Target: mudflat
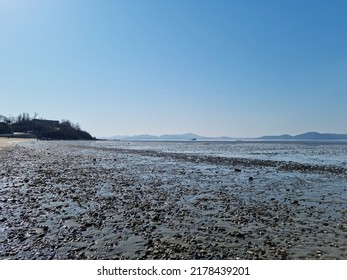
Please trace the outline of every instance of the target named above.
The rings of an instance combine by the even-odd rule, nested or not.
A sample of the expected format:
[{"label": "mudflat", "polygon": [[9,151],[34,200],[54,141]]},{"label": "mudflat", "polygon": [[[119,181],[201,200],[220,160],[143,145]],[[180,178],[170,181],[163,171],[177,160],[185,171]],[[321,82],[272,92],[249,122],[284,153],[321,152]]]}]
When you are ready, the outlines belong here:
[{"label": "mudflat", "polygon": [[122,148],[112,148],[78,142],[48,142],[41,141],[23,143],[0,151],[0,259],[347,259],[347,171],[343,168],[323,168],[306,165],[246,159],[235,159]]}]

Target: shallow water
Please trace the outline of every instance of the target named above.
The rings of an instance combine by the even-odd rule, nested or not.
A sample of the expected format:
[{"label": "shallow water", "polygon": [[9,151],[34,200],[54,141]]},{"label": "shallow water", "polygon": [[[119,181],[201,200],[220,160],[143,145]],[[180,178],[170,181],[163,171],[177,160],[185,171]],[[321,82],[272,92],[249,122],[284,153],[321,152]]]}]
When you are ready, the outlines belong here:
[{"label": "shallow water", "polygon": [[322,165],[335,165],[347,168],[347,142],[310,142],[306,141],[300,142],[219,142],[202,142],[198,141],[184,142],[135,141],[131,142],[121,141],[99,141],[87,144],[97,147],[114,148],[149,150],[161,152],[197,154],[212,156],[245,158],[266,160],[287,161],[291,161],[295,162]]}]

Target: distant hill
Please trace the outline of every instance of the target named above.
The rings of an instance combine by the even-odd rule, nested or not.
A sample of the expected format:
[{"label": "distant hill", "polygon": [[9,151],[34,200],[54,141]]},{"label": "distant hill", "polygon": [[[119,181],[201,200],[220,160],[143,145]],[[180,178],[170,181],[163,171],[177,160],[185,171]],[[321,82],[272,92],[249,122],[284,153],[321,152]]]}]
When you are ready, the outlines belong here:
[{"label": "distant hill", "polygon": [[275,136],[263,136],[255,139],[273,140],[293,140],[294,138],[295,137],[287,134],[283,134],[285,135]]},{"label": "distant hill", "polygon": [[185,134],[168,134],[159,136],[159,139],[162,140],[188,140],[197,139],[195,140],[202,139],[206,139],[206,137],[197,135],[192,133],[187,133]]},{"label": "distant hill", "polygon": [[152,141],[187,141],[191,140],[204,141],[229,141],[242,139],[243,140],[266,140],[271,141],[284,140],[282,141],[319,140],[325,141],[332,140],[347,140],[347,134],[322,133],[314,132],[308,132],[294,136],[287,134],[276,136],[264,136],[256,138],[232,138],[227,136],[215,137],[210,137],[202,136],[195,134],[191,133],[179,134],[167,134],[158,136],[145,134],[140,135],[128,136],[121,136],[105,137],[102,139],[113,140],[120,140],[139,141],[143,140]]},{"label": "distant hill", "polygon": [[266,140],[347,140],[347,134],[343,134],[325,133],[312,132],[309,132],[305,133],[293,136],[287,134],[278,136],[265,136],[257,138],[255,139]]},{"label": "distant hill", "polygon": [[141,134],[143,135],[126,136],[123,137],[121,136],[122,139],[131,140],[157,140],[158,138],[158,136],[151,135],[145,134]]},{"label": "distant hill", "polygon": [[191,133],[186,133],[184,134],[167,134],[158,136],[145,134],[140,135],[128,136],[121,136],[105,137],[105,139],[112,140],[146,140],[161,141],[159,140],[166,141],[171,141],[169,140],[177,141],[196,140],[200,140],[200,141],[204,140],[208,141],[209,140],[222,140],[226,141],[234,139],[226,136],[216,137],[206,137]]},{"label": "distant hill", "polygon": [[94,140],[95,138],[91,136],[88,132],[81,130],[78,124],[75,124],[67,120],[60,122],[56,120],[50,120],[30,118],[29,115],[24,113],[16,118],[8,118],[1,115],[0,126],[0,134],[12,137],[21,135],[25,135],[27,137],[35,137],[39,139],[64,140]]},{"label": "distant hill", "polygon": [[69,124],[69,123],[64,122],[62,123],[58,123],[60,124],[55,127],[48,128],[46,129],[33,131],[33,135],[34,134],[40,139],[64,140],[95,140],[95,138],[91,136],[88,132],[84,131],[70,125]]}]

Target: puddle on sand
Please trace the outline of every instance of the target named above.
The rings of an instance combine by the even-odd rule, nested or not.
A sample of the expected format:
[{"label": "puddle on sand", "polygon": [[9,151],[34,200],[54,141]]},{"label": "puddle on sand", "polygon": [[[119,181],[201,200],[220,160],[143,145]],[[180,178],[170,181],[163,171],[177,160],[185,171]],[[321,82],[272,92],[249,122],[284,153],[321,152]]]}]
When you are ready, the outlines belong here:
[{"label": "puddle on sand", "polygon": [[135,258],[139,258],[143,257],[146,251],[146,246],[147,242],[139,235],[130,235],[126,240],[118,242],[117,251],[119,251],[123,257],[133,259],[135,256]]}]

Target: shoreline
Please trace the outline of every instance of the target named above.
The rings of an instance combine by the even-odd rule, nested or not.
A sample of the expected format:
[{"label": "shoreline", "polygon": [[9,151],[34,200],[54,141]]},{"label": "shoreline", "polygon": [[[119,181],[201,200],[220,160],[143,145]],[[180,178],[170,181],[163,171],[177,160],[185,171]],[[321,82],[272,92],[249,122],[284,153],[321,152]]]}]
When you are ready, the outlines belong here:
[{"label": "shoreline", "polygon": [[13,137],[9,138],[5,137],[0,137],[0,150],[3,149],[8,148],[14,145],[14,144],[23,142],[28,141],[33,141],[33,139],[27,138],[19,138]]},{"label": "shoreline", "polygon": [[0,206],[2,210],[0,214],[0,259],[310,259],[347,259],[346,196],[346,172],[337,173],[311,169],[297,170],[291,165],[284,169],[274,163],[268,164],[261,161],[232,161],[228,159],[159,152],[123,149],[109,149],[56,141],[16,144],[16,148],[0,151]]}]

